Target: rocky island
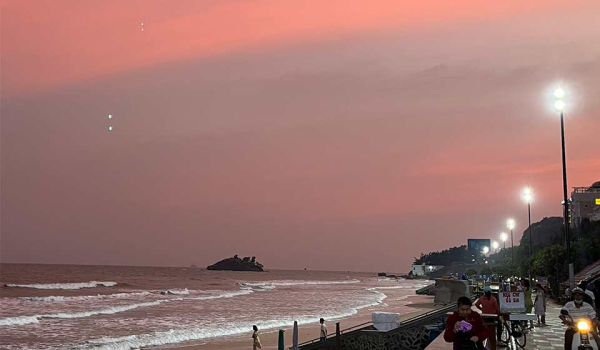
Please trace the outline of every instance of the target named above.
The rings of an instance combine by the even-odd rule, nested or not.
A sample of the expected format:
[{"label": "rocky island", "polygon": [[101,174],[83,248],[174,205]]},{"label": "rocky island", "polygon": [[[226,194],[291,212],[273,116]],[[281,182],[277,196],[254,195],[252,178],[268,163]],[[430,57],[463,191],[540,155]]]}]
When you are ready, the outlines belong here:
[{"label": "rocky island", "polygon": [[264,271],[263,265],[256,261],[255,257],[245,257],[241,260],[236,254],[234,257],[225,259],[207,267],[207,270],[228,271]]}]

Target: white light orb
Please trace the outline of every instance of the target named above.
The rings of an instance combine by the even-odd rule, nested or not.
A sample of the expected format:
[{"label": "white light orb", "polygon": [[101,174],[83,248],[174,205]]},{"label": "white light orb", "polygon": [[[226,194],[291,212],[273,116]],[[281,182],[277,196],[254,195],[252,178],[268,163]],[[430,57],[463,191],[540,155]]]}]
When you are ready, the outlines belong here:
[{"label": "white light orb", "polygon": [[111,127],[110,125],[108,128],[109,131],[112,131],[113,129],[112,125]]},{"label": "white light orb", "polygon": [[565,95],[565,91],[561,88],[559,88],[554,91],[554,95],[555,97],[560,99],[564,97]]},{"label": "white light orb", "polygon": [[508,219],[507,222],[507,227],[511,230],[515,228],[515,220],[513,219]]},{"label": "white light orb", "polygon": [[557,100],[554,105],[555,108],[560,111],[564,110],[565,105],[564,101],[560,100]]}]

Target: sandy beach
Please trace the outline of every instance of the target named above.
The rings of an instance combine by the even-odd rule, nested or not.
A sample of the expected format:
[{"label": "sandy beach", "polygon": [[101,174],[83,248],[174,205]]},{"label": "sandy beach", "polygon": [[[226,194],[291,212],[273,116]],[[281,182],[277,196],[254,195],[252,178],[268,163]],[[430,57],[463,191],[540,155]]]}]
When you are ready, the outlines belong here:
[{"label": "sandy beach", "polygon": [[[340,322],[341,331],[371,321],[371,313],[376,311],[387,312],[400,312],[402,321],[427,312],[435,308],[433,302],[433,296],[414,295],[409,298],[411,304],[405,305],[397,305],[394,303],[378,310],[360,310],[356,315],[340,320],[332,320],[326,323],[330,334],[335,334],[336,322]],[[250,324],[248,334],[244,336],[231,337],[226,340],[209,341],[201,345],[188,345],[172,347],[168,346],[161,348],[172,350],[223,350],[227,349],[236,350],[250,349],[252,345],[251,333],[251,326]],[[312,324],[299,326],[299,343],[301,343],[315,339],[319,337],[319,324],[316,322]],[[259,334],[263,349],[277,349],[278,335],[278,331],[272,331]],[[291,346],[292,338],[292,324],[290,327],[284,328],[285,334],[285,344],[286,348]]]}]

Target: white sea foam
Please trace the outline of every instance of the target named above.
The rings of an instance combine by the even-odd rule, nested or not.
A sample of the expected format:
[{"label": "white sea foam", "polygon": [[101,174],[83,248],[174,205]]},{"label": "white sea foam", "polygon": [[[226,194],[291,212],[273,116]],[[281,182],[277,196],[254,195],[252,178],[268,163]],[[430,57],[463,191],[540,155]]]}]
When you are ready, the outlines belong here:
[{"label": "white sea foam", "polygon": [[120,306],[115,306],[102,309],[73,313],[65,313],[47,314],[28,316],[23,316],[11,317],[0,319],[0,326],[23,325],[34,323],[39,323],[39,320],[47,318],[52,319],[67,319],[88,317],[98,315],[108,315],[131,310],[142,307],[155,306],[167,301],[172,301],[170,300],[162,300],[160,301],[149,302]]},{"label": "white sea foam", "polygon": [[91,282],[75,283],[63,283],[41,284],[26,284],[22,285],[18,284],[7,284],[6,287],[17,288],[47,289],[57,289],[74,290],[86,288],[93,288],[101,286],[108,287],[112,287],[118,284],[115,282],[110,282],[89,281]]},{"label": "white sea foam", "polygon": [[190,291],[186,288],[182,290],[172,289],[174,290],[168,289],[170,290],[161,291],[160,294],[167,295],[186,295],[190,294]]},{"label": "white sea foam", "polygon": [[259,287],[264,289],[265,288],[270,288],[278,286],[289,286],[312,285],[324,285],[345,284],[349,284],[360,283],[360,280],[352,279],[353,280],[333,281],[317,281],[295,280],[289,280],[273,281],[261,282],[251,283],[253,282],[240,283],[241,286]]},{"label": "white sea foam", "polygon": [[224,298],[231,298],[236,296],[247,295],[252,293],[255,291],[252,289],[242,289],[238,291],[228,292],[224,292],[219,294],[213,295],[209,295],[194,297],[188,297],[182,299],[184,300],[208,300]]},{"label": "white sea foam", "polygon": [[18,299],[30,301],[49,302],[60,302],[77,301],[81,301],[103,299],[109,299],[130,298],[142,296],[147,296],[153,294],[150,292],[145,291],[145,292],[118,293],[112,294],[103,294],[83,296],[58,296],[36,297],[22,297]]},{"label": "white sea foam", "polygon": [[221,291],[217,294],[208,295],[193,297],[183,297],[166,299],[120,306],[109,307],[107,308],[82,312],[70,313],[42,314],[38,315],[9,317],[0,319],[0,326],[7,326],[24,325],[36,323],[43,319],[64,319],[81,318],[99,315],[108,315],[127,311],[139,308],[155,306],[166,303],[189,300],[208,300],[224,298],[231,298],[237,296],[249,294],[255,292],[251,289],[242,289],[238,291]]},{"label": "white sea foam", "polygon": [[[86,341],[86,344],[80,345],[77,349],[112,350],[127,350],[160,345],[173,344],[190,341],[248,333],[248,324],[256,324],[260,326],[261,330],[266,331],[273,330],[284,327],[291,327],[294,321],[298,321],[299,325],[314,323],[317,321],[314,317],[306,318],[290,316],[279,320],[255,320],[251,322],[240,324],[232,323],[227,327],[221,327],[216,329],[204,328],[198,328],[179,330],[174,330],[114,338],[103,338]],[[335,320],[355,315],[359,309],[380,305],[387,296],[379,291],[371,291],[377,295],[373,301],[341,312],[337,312],[325,313],[321,315],[329,320]]]}]

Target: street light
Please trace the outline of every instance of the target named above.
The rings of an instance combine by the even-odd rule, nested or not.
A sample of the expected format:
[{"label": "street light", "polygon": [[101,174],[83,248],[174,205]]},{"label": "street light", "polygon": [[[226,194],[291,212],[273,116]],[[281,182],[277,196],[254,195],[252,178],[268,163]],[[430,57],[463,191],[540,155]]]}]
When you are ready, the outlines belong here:
[{"label": "street light", "polygon": [[488,254],[489,252],[489,247],[485,246],[484,248],[483,246],[483,254]]},{"label": "street light", "polygon": [[508,235],[504,232],[503,231],[500,235],[500,237],[504,244],[504,249],[506,249],[506,242],[508,238]]},{"label": "street light", "polygon": [[496,241],[492,241],[492,247],[494,251],[497,251],[499,247],[499,243]]},{"label": "street light", "polygon": [[531,205],[530,205],[533,198],[532,192],[530,187],[526,187],[523,191],[523,200],[526,201],[528,208],[529,236],[529,256],[531,259],[532,253],[532,237],[531,216]]},{"label": "street light", "polygon": [[510,231],[511,244],[511,248],[512,260],[514,264],[514,245],[513,234],[513,230],[515,227],[515,220],[511,218],[510,217],[507,221],[507,227]]},{"label": "street light", "polygon": [[573,266],[571,262],[570,247],[570,231],[569,233],[570,226],[568,218],[569,208],[569,204],[567,190],[566,160],[565,147],[564,122],[564,109],[566,105],[562,99],[565,95],[565,91],[561,88],[557,88],[554,92],[556,99],[554,106],[560,112],[561,132],[562,158],[563,182],[563,200],[564,206],[563,210],[565,230],[565,235],[567,255],[567,260],[569,267],[569,274],[570,288],[574,289],[574,275]]}]

